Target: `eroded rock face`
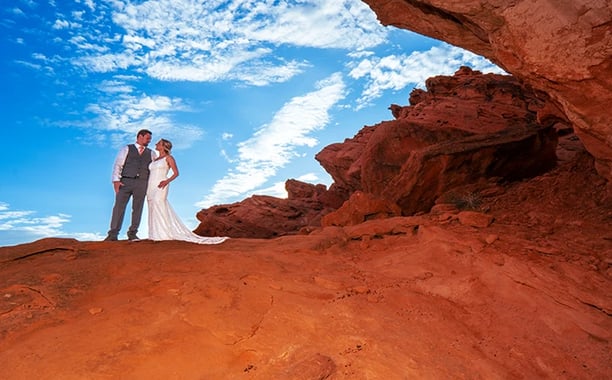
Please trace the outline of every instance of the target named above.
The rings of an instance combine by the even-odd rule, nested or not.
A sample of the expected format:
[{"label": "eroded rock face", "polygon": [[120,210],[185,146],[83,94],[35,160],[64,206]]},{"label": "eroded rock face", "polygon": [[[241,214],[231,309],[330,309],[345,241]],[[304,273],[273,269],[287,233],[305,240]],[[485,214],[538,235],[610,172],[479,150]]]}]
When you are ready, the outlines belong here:
[{"label": "eroded rock face", "polygon": [[343,200],[334,198],[334,193],[327,190],[325,185],[314,185],[290,179],[285,183],[289,198],[285,199],[268,196],[255,195],[240,202],[232,204],[215,206],[199,211],[196,216],[201,223],[194,232],[203,236],[223,236],[253,238],[269,238],[298,232],[303,226],[320,225],[321,217],[340,206]]},{"label": "eroded rock face", "polygon": [[612,114],[610,107],[612,100],[612,2],[605,0],[575,0],[571,1],[527,0],[500,1],[460,0],[364,0],[374,11],[383,25],[391,25],[448,42],[488,58],[508,72],[537,89],[546,92],[572,122],[576,132],[589,152],[595,157],[597,171],[612,184]]},{"label": "eroded rock face", "polygon": [[410,97],[414,105],[403,107],[395,105],[390,108],[397,120],[383,122],[373,127],[366,127],[353,138],[325,148],[315,157],[334,179],[334,185],[350,194],[361,191],[392,202],[400,206],[403,215],[411,215],[420,211],[428,211],[440,195],[452,188],[494,177],[513,180],[534,176],[552,168],[556,162],[557,129],[567,121],[548,112],[538,118],[538,110],[546,110],[547,97],[523,87],[515,78],[506,75],[484,74],[464,67],[453,76],[436,76],[426,80],[427,91],[418,90]]},{"label": "eroded rock face", "polygon": [[339,209],[324,216],[321,220],[321,226],[348,226],[357,225],[370,220],[381,219],[385,219],[401,215],[401,210],[395,203],[383,198],[377,198],[368,193],[364,193],[360,191],[356,191],[351,196]]}]

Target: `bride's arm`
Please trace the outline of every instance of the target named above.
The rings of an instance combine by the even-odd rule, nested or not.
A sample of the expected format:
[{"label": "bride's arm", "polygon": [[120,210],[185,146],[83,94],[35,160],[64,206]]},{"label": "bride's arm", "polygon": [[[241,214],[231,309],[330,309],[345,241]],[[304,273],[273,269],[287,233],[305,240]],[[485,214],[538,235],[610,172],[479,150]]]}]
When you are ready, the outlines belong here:
[{"label": "bride's arm", "polygon": [[158,186],[159,188],[163,188],[166,186],[177,177],[178,177],[179,173],[177,165],[175,160],[173,156],[169,155],[168,155],[166,159],[167,162],[173,174],[169,177],[166,179],[161,181]]}]

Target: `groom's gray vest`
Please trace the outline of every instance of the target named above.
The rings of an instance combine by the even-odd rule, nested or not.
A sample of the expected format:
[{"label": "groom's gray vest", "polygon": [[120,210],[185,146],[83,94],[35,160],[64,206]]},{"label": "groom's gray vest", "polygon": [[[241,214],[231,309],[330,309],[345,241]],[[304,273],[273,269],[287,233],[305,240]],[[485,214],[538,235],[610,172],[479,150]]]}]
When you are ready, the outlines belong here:
[{"label": "groom's gray vest", "polygon": [[139,155],[138,150],[134,144],[130,144],[128,147],[128,153],[120,176],[127,178],[131,178],[148,179],[149,175],[149,165],[152,160],[151,153],[151,149],[145,148],[141,156]]}]

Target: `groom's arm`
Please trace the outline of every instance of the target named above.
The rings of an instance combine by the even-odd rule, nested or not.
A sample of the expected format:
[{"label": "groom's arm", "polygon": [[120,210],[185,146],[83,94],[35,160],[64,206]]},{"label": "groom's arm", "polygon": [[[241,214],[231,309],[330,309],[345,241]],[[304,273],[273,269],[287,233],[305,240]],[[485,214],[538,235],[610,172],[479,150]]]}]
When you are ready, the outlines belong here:
[{"label": "groom's arm", "polygon": [[118,152],[117,156],[113,165],[112,176],[113,187],[114,187],[116,193],[118,192],[119,188],[122,184],[120,180],[121,180],[121,173],[127,157],[128,151],[128,146],[126,145]]}]

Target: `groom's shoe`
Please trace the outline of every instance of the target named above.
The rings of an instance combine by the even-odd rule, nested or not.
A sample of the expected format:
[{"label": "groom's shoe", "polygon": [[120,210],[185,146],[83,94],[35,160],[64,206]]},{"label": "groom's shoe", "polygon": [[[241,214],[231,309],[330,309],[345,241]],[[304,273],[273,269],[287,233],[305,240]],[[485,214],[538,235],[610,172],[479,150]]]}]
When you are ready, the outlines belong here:
[{"label": "groom's shoe", "polygon": [[106,241],[116,241],[118,240],[117,236],[113,236],[109,235],[103,240]]},{"label": "groom's shoe", "polygon": [[140,240],[136,234],[128,234],[128,240],[131,241],[140,241]]}]

